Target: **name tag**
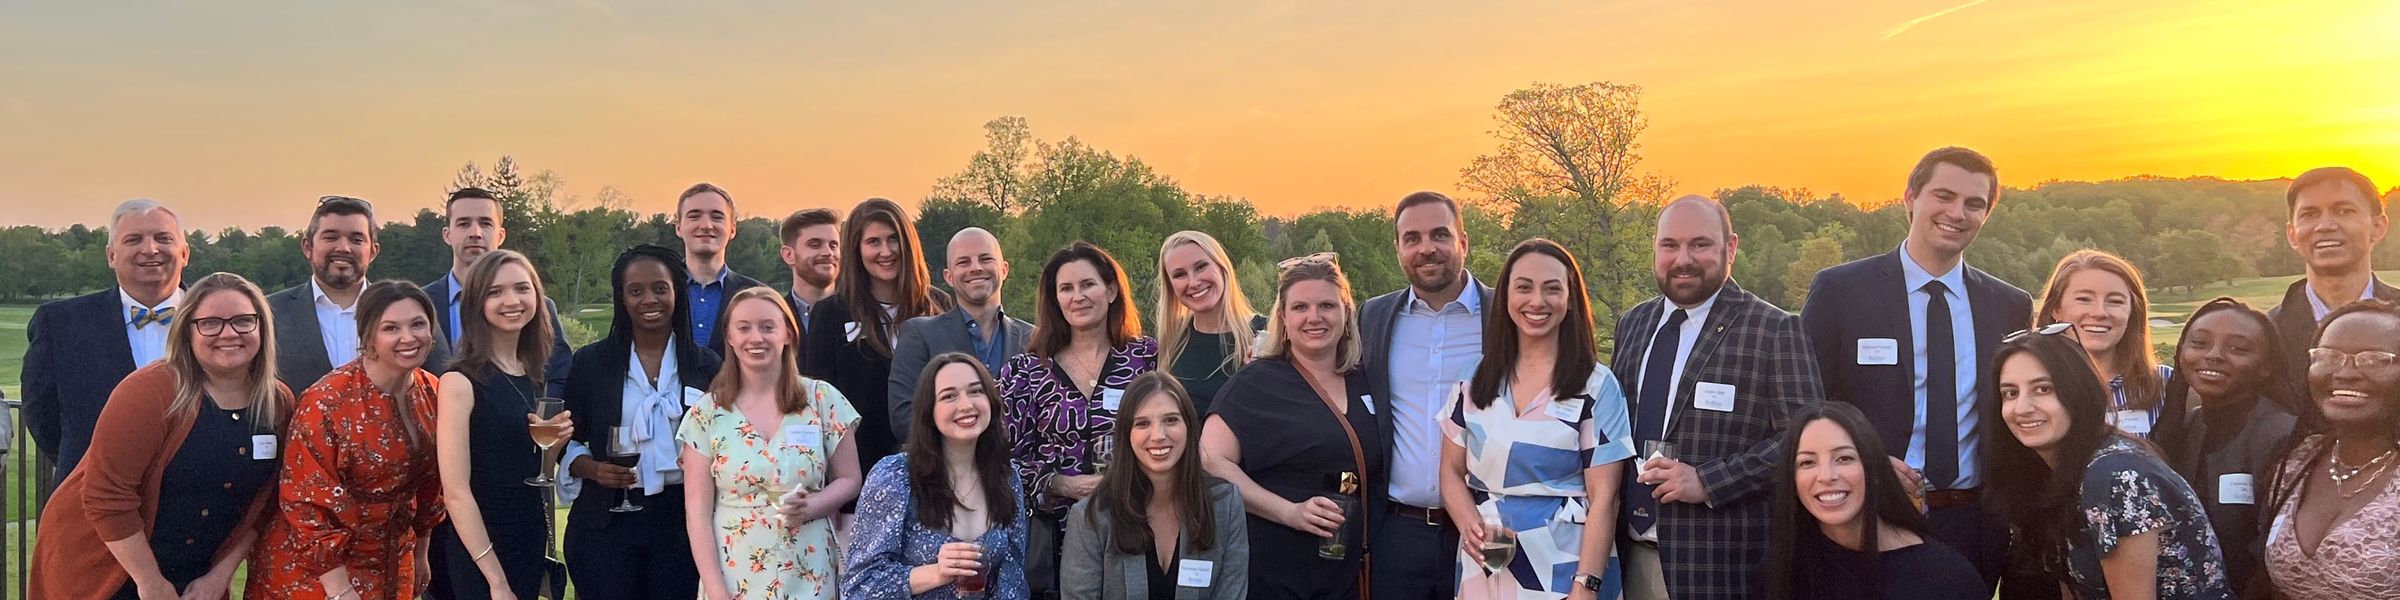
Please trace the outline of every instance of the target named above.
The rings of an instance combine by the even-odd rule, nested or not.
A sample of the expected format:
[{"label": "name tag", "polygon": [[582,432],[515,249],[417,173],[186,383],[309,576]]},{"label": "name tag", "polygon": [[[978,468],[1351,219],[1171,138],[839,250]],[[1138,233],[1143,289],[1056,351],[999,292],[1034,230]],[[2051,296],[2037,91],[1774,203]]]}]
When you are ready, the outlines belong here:
[{"label": "name tag", "polygon": [[277,458],[278,448],[278,439],[276,435],[270,434],[251,435],[251,456],[253,460],[271,460]]},{"label": "name tag", "polygon": [[783,428],[783,442],[788,445],[796,445],[814,448],[817,442],[822,436],[821,428],[816,425],[793,425]]},{"label": "name tag", "polygon": [[2246,473],[2230,473],[2221,475],[2218,484],[2218,503],[2228,505],[2254,505],[2253,475]]},{"label": "name tag", "polygon": [[1719,412],[1730,412],[1735,410],[1736,387],[1729,385],[1702,381],[1696,383],[1694,401],[1694,407]]},{"label": "name tag", "polygon": [[1546,414],[1551,418],[1571,423],[1575,423],[1581,420],[1582,400],[1576,400],[1553,401],[1546,410]]},{"label": "name tag", "polygon": [[1185,559],[1179,562],[1177,585],[1183,587],[1207,588],[1211,585],[1213,578],[1213,561]]},{"label": "name tag", "polygon": [[1857,341],[1857,356],[1856,365],[1896,365],[1899,357],[1899,351],[1897,341],[1891,338],[1862,338]]},{"label": "name tag", "polygon": [[2119,429],[2127,433],[2137,435],[2148,435],[2152,430],[2152,422],[2150,414],[2144,410],[2120,410],[2114,412],[2113,418]]},{"label": "name tag", "polygon": [[1122,403],[1124,391],[1119,389],[1109,388],[1103,388],[1100,393],[1102,409],[1112,412],[1119,411]]},{"label": "name tag", "polygon": [[862,331],[859,323],[855,322],[844,323],[844,329],[846,340],[854,342],[861,339]]}]

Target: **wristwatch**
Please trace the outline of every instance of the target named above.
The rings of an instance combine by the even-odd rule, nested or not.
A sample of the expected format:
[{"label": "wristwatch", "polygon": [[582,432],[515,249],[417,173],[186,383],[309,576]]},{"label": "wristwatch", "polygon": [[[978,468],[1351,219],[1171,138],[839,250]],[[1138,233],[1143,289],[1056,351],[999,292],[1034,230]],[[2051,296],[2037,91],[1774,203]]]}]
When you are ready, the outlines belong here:
[{"label": "wristwatch", "polygon": [[1599,575],[1587,573],[1577,573],[1571,580],[1576,584],[1588,590],[1596,592],[1602,589],[1603,578]]}]

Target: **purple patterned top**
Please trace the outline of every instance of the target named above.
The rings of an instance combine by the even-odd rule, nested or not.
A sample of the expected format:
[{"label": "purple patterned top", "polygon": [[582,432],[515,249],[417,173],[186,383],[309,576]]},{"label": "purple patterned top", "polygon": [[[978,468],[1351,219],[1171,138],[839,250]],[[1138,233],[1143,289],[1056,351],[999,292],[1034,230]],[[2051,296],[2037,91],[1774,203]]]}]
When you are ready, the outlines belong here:
[{"label": "purple patterned top", "polygon": [[1124,390],[1136,376],[1156,369],[1157,343],[1145,335],[1110,351],[1096,390],[1100,398],[1088,397],[1070,383],[1054,361],[1028,353],[1016,354],[1001,368],[998,377],[1012,441],[1012,459],[1025,486],[1026,506],[1041,513],[1057,513],[1070,508],[1075,499],[1050,495],[1046,489],[1053,476],[1097,474],[1092,459],[1113,434],[1116,410]]}]

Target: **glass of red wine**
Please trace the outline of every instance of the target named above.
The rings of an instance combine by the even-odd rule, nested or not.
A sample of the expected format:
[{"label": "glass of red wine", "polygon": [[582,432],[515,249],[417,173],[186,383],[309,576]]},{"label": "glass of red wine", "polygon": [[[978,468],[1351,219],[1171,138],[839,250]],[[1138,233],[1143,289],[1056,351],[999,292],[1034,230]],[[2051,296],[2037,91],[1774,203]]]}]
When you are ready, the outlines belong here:
[{"label": "glass of red wine", "polygon": [[[612,427],[608,445],[610,451],[606,462],[613,465],[632,468],[638,465],[640,454],[638,444],[630,441],[630,428],[622,426]],[[609,512],[618,513],[635,512],[643,510],[642,506],[630,502],[631,489],[620,489],[620,504],[610,507]]]}]

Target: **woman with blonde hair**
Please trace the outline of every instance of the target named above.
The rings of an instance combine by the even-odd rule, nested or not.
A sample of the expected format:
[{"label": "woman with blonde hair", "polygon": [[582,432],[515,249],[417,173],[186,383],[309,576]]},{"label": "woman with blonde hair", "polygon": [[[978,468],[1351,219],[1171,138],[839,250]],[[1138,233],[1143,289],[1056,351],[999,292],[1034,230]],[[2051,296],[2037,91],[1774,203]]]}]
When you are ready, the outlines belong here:
[{"label": "woman with blonde hair", "polygon": [[1188,230],[1169,235],[1159,250],[1156,308],[1160,361],[1189,394],[1199,414],[1207,414],[1218,391],[1248,359],[1255,334],[1263,323],[1244,295],[1230,259],[1220,243],[1206,232]]},{"label": "woman with blonde hair", "polygon": [[29,582],[31,598],[168,598],[227,594],[233,574],[257,539],[254,524],[269,498],[278,463],[274,447],[291,407],[291,393],[275,378],[274,339],[264,293],[239,275],[216,272],[185,291],[184,310],[170,322],[165,358],[135,371],[116,387],[97,422],[91,451],[58,488],[42,515]]},{"label": "woman with blonde hair", "polygon": [[2149,440],[2156,428],[2179,427],[2180,414],[2171,420],[2162,414],[2165,383],[2174,371],[2156,362],[2149,333],[2146,294],[2139,270],[2123,258],[2105,251],[2086,249],[2064,256],[2053,270],[2034,315],[2034,324],[2069,323],[2111,396],[2109,423],[2128,433]]}]

